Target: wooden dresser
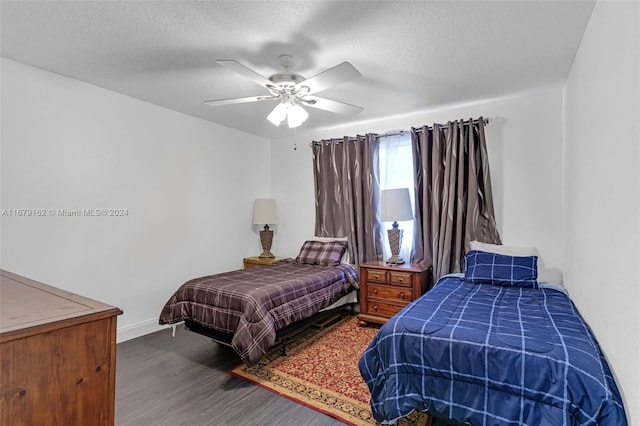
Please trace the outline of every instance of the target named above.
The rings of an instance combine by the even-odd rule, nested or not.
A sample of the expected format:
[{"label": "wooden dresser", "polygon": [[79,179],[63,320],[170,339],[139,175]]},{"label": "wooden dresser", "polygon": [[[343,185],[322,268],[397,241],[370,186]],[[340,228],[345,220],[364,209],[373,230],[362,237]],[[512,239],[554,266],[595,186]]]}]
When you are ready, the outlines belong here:
[{"label": "wooden dresser", "polygon": [[63,426],[114,425],[116,340],[116,318],[122,313],[120,309],[49,286],[0,269],[1,276],[0,293],[0,426],[58,425]]},{"label": "wooden dresser", "polygon": [[359,325],[363,326],[372,323],[382,324],[411,302],[425,293],[430,287],[431,268],[425,265],[408,263],[397,265],[388,265],[383,261],[365,262],[360,265],[360,304]]}]

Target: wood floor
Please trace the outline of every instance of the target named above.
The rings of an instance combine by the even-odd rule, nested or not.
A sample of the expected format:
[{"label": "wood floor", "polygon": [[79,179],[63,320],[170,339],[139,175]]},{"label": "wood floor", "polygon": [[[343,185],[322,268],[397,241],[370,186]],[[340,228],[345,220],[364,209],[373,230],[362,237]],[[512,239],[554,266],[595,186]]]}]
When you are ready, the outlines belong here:
[{"label": "wood floor", "polygon": [[242,362],[231,348],[216,343],[205,337],[178,327],[175,338],[166,330],[117,344],[116,393],[116,426],[140,426],[269,425],[337,426],[344,423],[228,374],[229,370]]}]

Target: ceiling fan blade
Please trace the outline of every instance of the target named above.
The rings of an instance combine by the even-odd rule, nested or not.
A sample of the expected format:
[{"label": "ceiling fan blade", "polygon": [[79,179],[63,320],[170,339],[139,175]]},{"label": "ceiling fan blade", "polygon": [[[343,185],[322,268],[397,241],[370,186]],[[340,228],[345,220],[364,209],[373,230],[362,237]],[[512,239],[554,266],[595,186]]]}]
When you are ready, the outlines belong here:
[{"label": "ceiling fan blade", "polygon": [[218,60],[215,62],[247,78],[268,89],[276,87],[271,81],[257,73],[252,70],[244,65],[234,60]]},{"label": "ceiling fan blade", "polygon": [[322,72],[297,84],[296,86],[296,90],[300,91],[300,89],[306,87],[310,90],[306,93],[311,94],[316,93],[350,80],[360,77],[361,73],[347,61]]},{"label": "ceiling fan blade", "polygon": [[352,115],[356,114],[362,110],[362,107],[352,105],[337,101],[335,101],[324,98],[312,96],[307,96],[300,101],[307,106],[332,112],[345,115]]},{"label": "ceiling fan blade", "polygon": [[204,101],[207,105],[212,106],[219,106],[224,105],[244,103],[268,100],[278,99],[278,96],[255,96],[251,97],[231,98],[224,99]]}]

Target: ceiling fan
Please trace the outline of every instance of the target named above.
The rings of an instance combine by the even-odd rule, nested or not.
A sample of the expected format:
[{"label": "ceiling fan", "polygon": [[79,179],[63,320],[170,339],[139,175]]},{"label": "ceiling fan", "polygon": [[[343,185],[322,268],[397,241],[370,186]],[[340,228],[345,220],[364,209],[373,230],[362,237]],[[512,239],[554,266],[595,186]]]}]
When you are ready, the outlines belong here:
[{"label": "ceiling fan", "polygon": [[297,127],[307,119],[309,113],[301,106],[307,106],[341,114],[355,114],[362,110],[362,107],[352,105],[316,96],[314,94],[361,76],[360,72],[348,62],[344,62],[307,79],[300,75],[291,71],[293,60],[290,55],[282,55],[278,59],[285,72],[276,73],[266,78],[237,61],[233,60],[216,60],[217,63],[253,81],[267,89],[270,94],[266,95],[205,101],[208,105],[213,106],[262,101],[280,100],[280,102],[266,118],[277,127],[286,120],[290,128]]}]

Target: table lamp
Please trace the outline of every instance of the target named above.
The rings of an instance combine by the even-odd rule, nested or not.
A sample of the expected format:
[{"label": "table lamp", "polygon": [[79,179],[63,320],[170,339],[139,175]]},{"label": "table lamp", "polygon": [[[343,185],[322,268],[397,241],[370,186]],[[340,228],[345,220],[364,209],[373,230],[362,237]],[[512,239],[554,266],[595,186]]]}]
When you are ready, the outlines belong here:
[{"label": "table lamp", "polygon": [[382,190],[381,195],[381,220],[385,222],[393,222],[392,228],[388,229],[388,236],[391,253],[391,257],[385,262],[388,264],[401,264],[405,262],[399,255],[401,244],[403,231],[399,227],[397,221],[413,220],[413,212],[411,204],[410,194],[408,188],[398,188],[394,189]]},{"label": "table lamp", "polygon": [[270,252],[273,238],[273,231],[269,229],[269,224],[273,224],[277,223],[276,210],[276,204],[274,199],[256,199],[254,203],[253,214],[253,224],[264,225],[264,229],[260,231],[260,239],[263,251],[259,256],[262,258],[274,258],[275,256]]}]

